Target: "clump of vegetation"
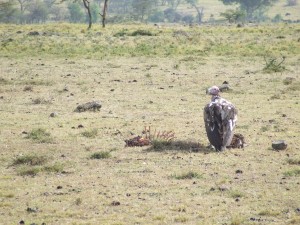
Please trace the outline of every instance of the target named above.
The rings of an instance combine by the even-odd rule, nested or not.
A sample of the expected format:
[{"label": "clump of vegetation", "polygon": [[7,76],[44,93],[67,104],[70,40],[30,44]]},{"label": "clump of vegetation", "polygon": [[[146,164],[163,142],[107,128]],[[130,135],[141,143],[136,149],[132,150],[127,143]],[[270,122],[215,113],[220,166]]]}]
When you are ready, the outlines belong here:
[{"label": "clump of vegetation", "polygon": [[281,213],[280,212],[271,210],[264,210],[260,212],[259,211],[258,215],[263,216],[277,216]]},{"label": "clump of vegetation", "polygon": [[19,168],[17,173],[19,174],[17,175],[26,176],[35,176],[40,172],[42,171],[41,167],[28,167],[24,166],[20,168]]},{"label": "clump of vegetation", "polygon": [[135,31],[130,34],[130,36],[156,36],[156,35],[147,30],[146,30],[139,29]]},{"label": "clump of vegetation", "polygon": [[46,163],[47,162],[47,158],[46,156],[30,155],[23,155],[25,156],[20,156],[16,158],[13,162],[13,165],[19,165],[24,164],[33,166],[38,165],[42,165]]},{"label": "clump of vegetation", "polygon": [[115,37],[122,37],[128,35],[127,31],[129,30],[127,29],[122,29],[122,30],[118,32],[113,35]]},{"label": "clump of vegetation", "polygon": [[101,151],[103,152],[98,152],[94,153],[89,157],[92,159],[104,159],[109,158],[111,157],[111,153],[108,151]]},{"label": "clump of vegetation", "polygon": [[179,175],[175,175],[173,176],[174,178],[179,180],[188,179],[201,179],[203,176],[197,172],[191,171],[187,172],[186,172]]},{"label": "clump of vegetation", "polygon": [[161,151],[166,149],[167,148],[171,146],[171,142],[164,140],[154,140],[151,142],[153,150],[157,151]]},{"label": "clump of vegetation", "polygon": [[300,169],[296,168],[298,169],[295,169],[284,172],[284,176],[288,177],[299,176],[300,176]]},{"label": "clump of vegetation", "polygon": [[30,85],[26,85],[23,89],[23,91],[33,91],[33,87]]},{"label": "clump of vegetation", "polygon": [[42,169],[42,171],[43,171],[51,173],[59,173],[63,172],[63,165],[59,163],[54,163],[56,164],[44,166]]},{"label": "clump of vegetation", "polygon": [[296,159],[290,158],[288,160],[287,158],[287,163],[291,165],[300,165],[300,159]]},{"label": "clump of vegetation", "polygon": [[88,130],[85,131],[80,134],[83,136],[89,138],[95,138],[97,136],[98,132],[98,131],[95,127],[94,129]]},{"label": "clump of vegetation", "polygon": [[53,138],[52,138],[50,133],[48,132],[46,132],[46,130],[42,128],[36,128],[38,129],[34,129],[30,132],[28,134],[26,137],[27,139],[31,139],[36,142],[41,143],[51,143],[53,142]]},{"label": "clump of vegetation", "polygon": [[0,84],[2,85],[6,85],[11,84],[11,81],[8,80],[4,78],[0,77]]},{"label": "clump of vegetation", "polygon": [[229,195],[233,198],[239,198],[244,197],[244,193],[241,192],[237,190],[233,190],[229,192]]},{"label": "clump of vegetation", "polygon": [[51,100],[48,100],[44,98],[40,97],[37,98],[32,100],[33,104],[51,104]]},{"label": "clump of vegetation", "polygon": [[264,58],[265,62],[265,66],[264,66],[263,70],[265,73],[282,72],[287,69],[282,65],[286,58],[287,57],[282,56],[281,61],[278,60],[280,59],[273,57],[272,57],[268,59],[265,56]]}]

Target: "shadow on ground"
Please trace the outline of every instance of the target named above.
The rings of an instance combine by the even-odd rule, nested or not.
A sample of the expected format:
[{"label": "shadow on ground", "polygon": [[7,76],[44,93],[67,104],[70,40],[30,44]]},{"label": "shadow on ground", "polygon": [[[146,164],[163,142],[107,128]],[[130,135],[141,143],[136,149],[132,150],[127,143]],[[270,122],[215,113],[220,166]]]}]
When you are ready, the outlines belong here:
[{"label": "shadow on ground", "polygon": [[159,152],[166,151],[182,151],[195,152],[199,152],[206,153],[215,152],[215,150],[209,147],[205,146],[198,142],[190,141],[185,141],[181,140],[175,141],[166,141],[154,140],[153,142],[152,140],[152,145],[146,149],[144,150],[147,151]]}]

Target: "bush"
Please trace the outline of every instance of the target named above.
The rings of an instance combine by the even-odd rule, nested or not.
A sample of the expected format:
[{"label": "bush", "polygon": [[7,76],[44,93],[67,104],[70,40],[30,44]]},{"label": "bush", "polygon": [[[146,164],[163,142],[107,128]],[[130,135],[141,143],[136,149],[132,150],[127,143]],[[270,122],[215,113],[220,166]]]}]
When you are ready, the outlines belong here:
[{"label": "bush", "polygon": [[155,34],[152,34],[150,31],[139,29],[131,33],[131,36],[155,36]]},{"label": "bush", "polygon": [[181,175],[175,175],[174,178],[177,179],[181,180],[184,179],[198,179],[202,178],[202,175],[196,172],[190,171],[190,172],[179,174]]},{"label": "bush", "polygon": [[13,165],[19,165],[24,164],[33,166],[38,165],[43,165],[47,160],[48,159],[44,156],[30,155],[26,155],[24,156],[20,156],[15,159],[13,163]]},{"label": "bush", "polygon": [[50,133],[46,132],[46,130],[42,128],[36,128],[38,129],[34,129],[30,132],[29,133],[26,137],[27,139],[31,139],[39,143],[51,143],[53,141]]},{"label": "bush", "polygon": [[103,159],[110,158],[111,156],[110,152],[106,151],[102,151],[104,152],[98,152],[94,153],[89,157],[92,159]]},{"label": "bush", "polygon": [[81,135],[88,138],[95,138],[97,135],[98,134],[98,130],[97,129],[93,129],[91,130],[82,132]]},{"label": "bush", "polygon": [[161,11],[156,11],[156,12],[152,14],[148,17],[148,21],[156,23],[159,22],[164,22],[165,16],[164,18],[164,13]]}]

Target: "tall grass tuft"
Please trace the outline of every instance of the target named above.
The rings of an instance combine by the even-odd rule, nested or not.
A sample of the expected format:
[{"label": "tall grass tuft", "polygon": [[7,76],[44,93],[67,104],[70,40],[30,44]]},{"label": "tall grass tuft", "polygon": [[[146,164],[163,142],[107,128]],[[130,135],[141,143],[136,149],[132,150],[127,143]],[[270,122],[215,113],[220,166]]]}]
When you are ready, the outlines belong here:
[{"label": "tall grass tuft", "polygon": [[14,160],[13,165],[20,165],[24,164],[34,166],[38,165],[42,165],[46,163],[47,161],[47,157],[45,156],[30,155],[26,155],[24,156],[20,156],[18,157]]},{"label": "tall grass tuft", "polygon": [[173,176],[174,178],[179,180],[190,179],[200,179],[204,177],[200,174],[196,172],[190,171],[188,172],[186,172],[179,175],[175,175]]},{"label": "tall grass tuft", "polygon": [[36,128],[38,129],[34,129],[30,132],[28,134],[26,137],[28,139],[30,139],[36,142],[41,143],[51,143],[53,142],[53,138],[52,138],[50,133],[46,132],[46,130],[42,128]]},{"label": "tall grass tuft", "polygon": [[99,131],[95,128],[96,129],[87,130],[81,133],[82,136],[89,138],[95,138],[97,136],[98,132]]},{"label": "tall grass tuft", "polygon": [[109,158],[111,157],[111,153],[107,151],[102,151],[104,152],[98,152],[94,153],[89,157],[92,159],[104,159]]}]

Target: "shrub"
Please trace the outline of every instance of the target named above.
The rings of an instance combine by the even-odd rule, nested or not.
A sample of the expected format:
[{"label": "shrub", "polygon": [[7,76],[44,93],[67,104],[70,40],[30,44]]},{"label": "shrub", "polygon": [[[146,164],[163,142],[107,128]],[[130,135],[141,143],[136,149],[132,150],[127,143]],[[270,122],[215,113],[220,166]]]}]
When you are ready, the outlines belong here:
[{"label": "shrub", "polygon": [[156,35],[147,30],[146,30],[139,29],[131,33],[131,36],[154,36]]},{"label": "shrub", "polygon": [[111,156],[110,152],[106,151],[102,151],[104,152],[98,152],[94,153],[89,157],[92,159],[103,159],[110,158]]},{"label": "shrub", "polygon": [[47,162],[47,157],[45,156],[30,155],[26,155],[24,156],[20,156],[15,159],[13,163],[13,165],[16,165],[25,164],[33,166],[38,165],[42,165]]},{"label": "shrub", "polygon": [[42,128],[36,128],[38,129],[34,129],[30,132],[29,133],[26,137],[28,139],[32,139],[32,140],[37,142],[40,143],[51,143],[53,140],[50,133],[46,132],[46,130]]},{"label": "shrub", "polygon": [[183,173],[179,175],[174,175],[174,178],[177,179],[181,180],[184,179],[198,179],[202,178],[202,175],[196,172],[190,171],[189,172]]},{"label": "shrub", "polygon": [[288,177],[295,176],[300,176],[300,169],[295,169],[288,171],[284,172],[284,176]]},{"label": "shrub", "polygon": [[89,138],[95,138],[97,136],[98,132],[98,130],[97,129],[93,129],[91,130],[85,131],[80,134],[83,136]]}]

